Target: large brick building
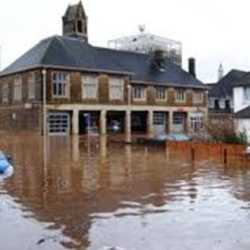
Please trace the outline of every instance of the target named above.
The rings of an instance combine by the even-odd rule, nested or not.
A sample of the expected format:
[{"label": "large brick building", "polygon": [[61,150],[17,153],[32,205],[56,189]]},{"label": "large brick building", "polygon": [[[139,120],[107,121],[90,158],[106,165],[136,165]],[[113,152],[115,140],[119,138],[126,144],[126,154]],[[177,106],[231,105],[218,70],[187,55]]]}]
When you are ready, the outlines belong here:
[{"label": "large brick building", "polygon": [[[69,6],[63,18],[63,36],[55,36],[44,39],[0,73],[0,128],[37,130],[41,133],[45,127],[49,134],[81,134],[86,132],[87,125],[95,127],[102,135],[113,129],[126,133],[129,138],[131,132],[141,132],[150,135],[173,132],[194,132],[201,129],[204,120],[207,116],[207,87],[194,77],[193,59],[190,63],[193,75],[185,71],[179,66],[174,64],[163,51],[156,51],[146,54],[95,47],[88,43],[87,24],[87,17],[81,3],[73,6]],[[46,123],[42,122],[47,115]]]}]

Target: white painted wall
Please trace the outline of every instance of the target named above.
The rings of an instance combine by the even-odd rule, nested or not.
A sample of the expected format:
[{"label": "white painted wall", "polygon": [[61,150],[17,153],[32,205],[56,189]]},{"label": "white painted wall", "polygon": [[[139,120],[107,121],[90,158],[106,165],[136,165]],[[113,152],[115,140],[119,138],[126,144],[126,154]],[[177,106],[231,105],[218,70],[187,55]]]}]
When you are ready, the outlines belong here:
[{"label": "white painted wall", "polygon": [[242,87],[235,87],[233,90],[233,95],[234,109],[234,113],[235,113],[245,108],[250,105],[250,101],[248,101],[244,100],[244,88]]},{"label": "white painted wall", "polygon": [[225,109],[225,99],[220,99],[219,102],[219,106],[221,109]]},{"label": "white painted wall", "polygon": [[211,98],[210,96],[209,101],[209,107],[210,109],[214,109],[215,107],[214,103],[215,99],[216,98]]},{"label": "white painted wall", "polygon": [[250,142],[250,119],[238,119],[236,122],[237,127],[237,131],[239,132],[246,131],[247,136],[248,138],[248,142]]}]

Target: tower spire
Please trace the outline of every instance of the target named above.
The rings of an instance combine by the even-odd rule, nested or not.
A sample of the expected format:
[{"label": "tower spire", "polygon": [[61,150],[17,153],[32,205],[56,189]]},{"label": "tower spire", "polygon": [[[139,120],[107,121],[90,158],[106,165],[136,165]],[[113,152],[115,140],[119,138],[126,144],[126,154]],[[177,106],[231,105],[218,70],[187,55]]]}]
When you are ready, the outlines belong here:
[{"label": "tower spire", "polygon": [[224,76],[224,71],[222,63],[220,63],[218,70],[218,81],[220,81]]}]

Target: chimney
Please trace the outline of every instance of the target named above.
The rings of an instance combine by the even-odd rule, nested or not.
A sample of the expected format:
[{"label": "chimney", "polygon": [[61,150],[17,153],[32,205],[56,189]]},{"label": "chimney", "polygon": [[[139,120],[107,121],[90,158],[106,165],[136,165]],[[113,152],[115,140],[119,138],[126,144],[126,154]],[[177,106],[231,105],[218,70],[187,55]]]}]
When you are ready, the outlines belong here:
[{"label": "chimney", "polygon": [[157,66],[158,70],[163,71],[164,71],[165,64],[166,58],[167,54],[166,56],[166,51],[160,50],[155,50],[153,56],[153,61],[156,66]]},{"label": "chimney", "polygon": [[189,73],[195,77],[196,77],[195,61],[195,58],[189,58],[188,61],[188,69]]}]

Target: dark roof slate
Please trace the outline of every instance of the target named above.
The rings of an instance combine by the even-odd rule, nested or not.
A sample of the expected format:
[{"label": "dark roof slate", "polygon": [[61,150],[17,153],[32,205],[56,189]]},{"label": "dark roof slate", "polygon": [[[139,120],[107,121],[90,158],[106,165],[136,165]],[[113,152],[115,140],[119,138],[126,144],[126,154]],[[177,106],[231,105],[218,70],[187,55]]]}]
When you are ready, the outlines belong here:
[{"label": "dark roof slate", "polygon": [[210,86],[209,96],[212,97],[220,98],[223,97],[232,97],[233,93],[233,86],[236,81],[237,81],[247,73],[244,71],[237,70],[233,69],[218,82],[217,84],[211,85]]},{"label": "dark roof slate", "polygon": [[245,118],[250,118],[250,106],[247,107],[239,111],[234,114],[235,118],[240,118],[245,119],[243,118],[247,119]]},{"label": "dark roof slate", "polygon": [[187,87],[198,88],[209,88],[197,79],[177,65],[173,64],[170,60],[166,60],[163,70],[156,70],[152,63],[153,61],[152,55],[132,52],[121,51],[104,48],[95,47],[78,39],[61,36],[54,36],[43,40],[18,59],[12,64],[1,72],[2,75],[9,74],[22,71],[29,68],[37,66],[46,67],[61,67],[74,69],[83,71],[104,72],[111,72],[121,74],[131,75],[132,81],[144,84],[150,83],[158,85]]},{"label": "dark roof slate", "polygon": [[234,86],[250,86],[250,72],[247,73],[240,79],[234,83]]}]

